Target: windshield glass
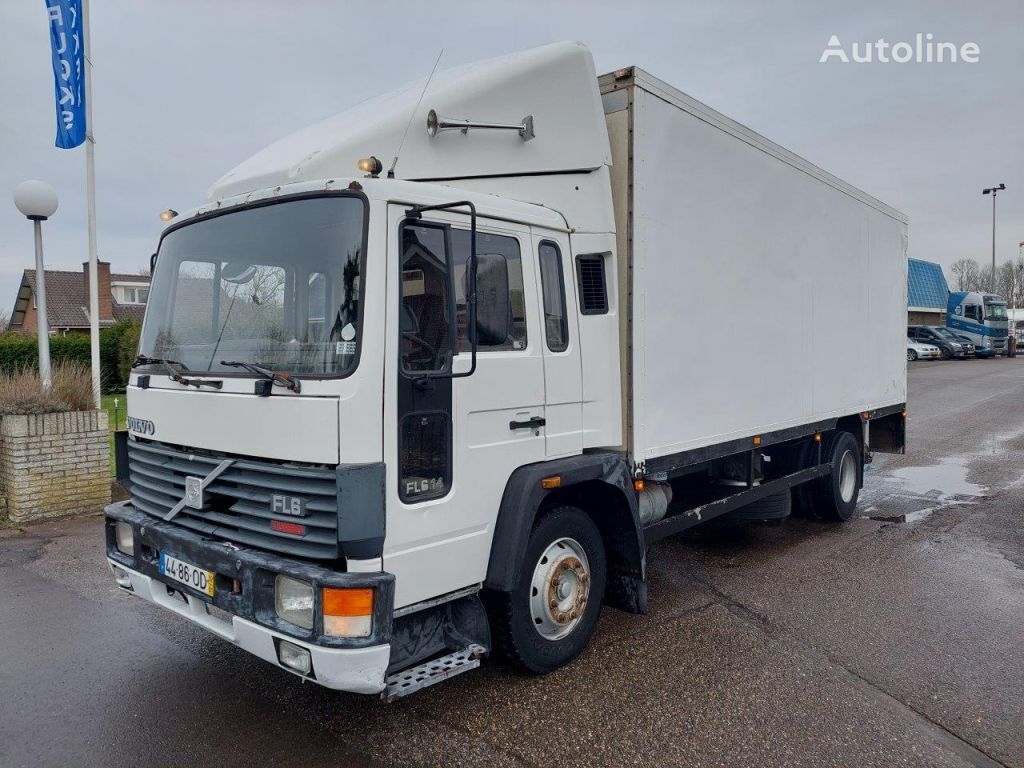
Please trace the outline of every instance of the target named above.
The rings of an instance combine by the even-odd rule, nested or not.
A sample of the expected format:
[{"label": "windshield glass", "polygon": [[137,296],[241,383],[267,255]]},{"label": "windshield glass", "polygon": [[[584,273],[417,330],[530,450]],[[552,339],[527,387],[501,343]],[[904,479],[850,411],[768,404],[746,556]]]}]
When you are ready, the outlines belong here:
[{"label": "windshield glass", "polygon": [[985,306],[985,314],[984,319],[989,320],[1006,321],[1008,317],[1006,304],[986,303]]},{"label": "windshield glass", "polygon": [[140,345],[142,355],[179,361],[191,371],[239,372],[237,368],[223,366],[220,361],[241,361],[300,375],[344,376],[355,368],[360,338],[360,277],[364,250],[365,208],[363,198],[337,195],[278,202],[221,215],[186,225],[167,234],[161,242]]},{"label": "windshield glass", "polygon": [[933,329],[933,331],[938,337],[958,342],[961,340],[957,336],[950,331],[944,328],[937,328],[939,327]]}]

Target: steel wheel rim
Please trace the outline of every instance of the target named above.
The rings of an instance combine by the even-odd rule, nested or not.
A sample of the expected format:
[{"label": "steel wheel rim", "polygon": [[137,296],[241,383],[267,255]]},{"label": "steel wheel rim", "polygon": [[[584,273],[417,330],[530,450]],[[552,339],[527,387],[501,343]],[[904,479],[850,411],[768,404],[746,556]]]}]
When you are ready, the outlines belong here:
[{"label": "steel wheel rim", "polygon": [[556,641],[570,634],[580,621],[586,609],[591,581],[589,563],[584,548],[575,540],[564,536],[551,543],[541,555],[535,566],[531,582],[530,606],[531,616],[536,630],[545,640]]},{"label": "steel wheel rim", "polygon": [[840,464],[839,489],[841,498],[843,502],[848,502],[852,500],[856,486],[857,474],[856,459],[852,451],[848,450],[843,455]]}]

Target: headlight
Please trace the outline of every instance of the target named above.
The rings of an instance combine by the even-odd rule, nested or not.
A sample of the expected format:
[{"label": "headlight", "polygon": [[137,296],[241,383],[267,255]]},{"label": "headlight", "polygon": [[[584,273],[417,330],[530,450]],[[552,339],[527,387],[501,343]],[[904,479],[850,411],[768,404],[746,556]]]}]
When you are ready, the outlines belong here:
[{"label": "headlight", "polygon": [[133,530],[130,524],[118,520],[115,525],[115,541],[117,549],[122,553],[131,557],[134,557],[134,541]]},{"label": "headlight", "polygon": [[960,351],[963,349],[961,345],[956,343],[952,344],[954,350]]},{"label": "headlight", "polygon": [[277,616],[284,620],[306,629],[312,629],[314,621],[314,592],[311,584],[282,575],[277,575],[275,582],[275,609]]}]

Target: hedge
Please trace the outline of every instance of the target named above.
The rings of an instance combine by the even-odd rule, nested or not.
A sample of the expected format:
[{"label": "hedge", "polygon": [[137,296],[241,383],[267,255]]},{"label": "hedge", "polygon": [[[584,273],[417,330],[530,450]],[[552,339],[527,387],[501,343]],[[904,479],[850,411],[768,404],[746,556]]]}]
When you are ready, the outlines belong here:
[{"label": "hedge", "polygon": [[[128,344],[122,345],[122,337],[128,336],[137,346],[138,324],[126,321],[101,330],[100,342],[101,385],[104,393],[114,393],[124,391],[128,378],[122,375],[121,357],[126,354],[134,355],[134,347],[130,353],[122,352],[122,346],[127,350]],[[27,368],[38,369],[37,339],[34,335],[8,333],[0,336],[0,372],[12,374]],[[82,364],[88,368],[91,362],[90,339],[87,334],[71,334],[63,336],[50,336],[50,354],[52,363],[69,362]]]}]

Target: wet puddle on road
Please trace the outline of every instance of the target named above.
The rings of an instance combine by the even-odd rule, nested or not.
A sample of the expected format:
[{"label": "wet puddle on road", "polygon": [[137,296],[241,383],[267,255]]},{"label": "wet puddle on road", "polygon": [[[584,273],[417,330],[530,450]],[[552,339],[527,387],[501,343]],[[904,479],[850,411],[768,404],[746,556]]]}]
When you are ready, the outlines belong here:
[{"label": "wet puddle on road", "polygon": [[904,467],[896,469],[884,480],[901,484],[904,491],[917,495],[933,497],[940,501],[957,500],[957,497],[976,497],[984,495],[988,489],[967,480],[968,469],[967,457],[960,456],[943,458],[938,465]]},{"label": "wet puddle on road", "polygon": [[865,487],[865,499],[868,503],[864,511],[870,519],[888,522],[917,522],[944,508],[956,505],[973,504],[975,500],[986,495],[989,491],[986,487],[968,480],[970,456],[954,456],[940,459],[938,464],[923,466],[909,466],[896,468],[882,475],[868,478],[870,484]]}]

